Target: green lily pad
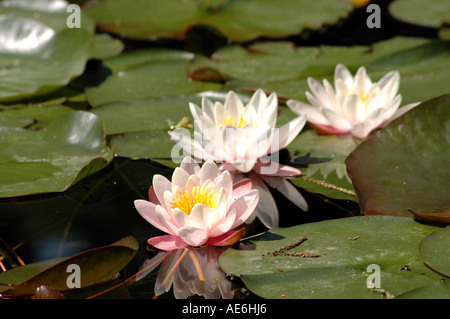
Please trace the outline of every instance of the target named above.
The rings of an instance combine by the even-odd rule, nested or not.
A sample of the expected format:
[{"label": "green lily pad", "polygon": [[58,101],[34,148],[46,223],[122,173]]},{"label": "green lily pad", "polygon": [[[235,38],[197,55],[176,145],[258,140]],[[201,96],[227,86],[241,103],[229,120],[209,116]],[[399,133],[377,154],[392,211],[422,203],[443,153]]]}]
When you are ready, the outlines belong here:
[{"label": "green lily pad", "polygon": [[181,2],[174,0],[162,1],[117,0],[119,1],[106,1],[88,2],[83,8],[97,23],[102,30],[137,39],[173,38],[178,39],[183,39],[188,29],[197,25],[204,25],[216,29],[226,37],[234,41],[249,41],[262,36],[279,38],[298,33],[307,27],[316,29],[327,23],[333,23],[346,16],[353,8],[350,2],[324,0],[312,2],[305,0],[286,0],[275,2],[268,0],[237,1],[233,0],[199,1],[185,1]]},{"label": "green lily pad", "polygon": [[300,134],[288,147],[289,151],[294,152],[294,162],[302,170],[302,177],[291,179],[294,184],[303,188],[310,192],[319,193],[331,198],[358,201],[350,179],[347,174],[345,159],[357,145],[353,139],[348,136],[342,137],[334,135],[319,135],[313,130],[307,130]]},{"label": "green lily pad", "polygon": [[227,80],[227,87],[236,90],[250,90],[258,88],[277,92],[281,100],[292,99],[308,102],[305,97],[305,91],[310,91],[307,82],[307,77],[313,77],[320,81],[325,78],[332,82],[335,68],[338,63],[345,64],[354,75],[360,66],[365,66],[372,81],[377,81],[384,75],[393,70],[399,71],[401,78],[399,92],[402,96],[402,105],[423,101],[449,92],[447,84],[450,80],[447,66],[450,62],[450,43],[443,41],[431,41],[422,39],[397,37],[393,39],[376,43],[370,48],[362,46],[344,47],[335,46],[307,47],[296,47],[287,42],[269,43],[261,43],[245,48],[238,46],[229,46],[221,49],[214,53],[210,59],[199,56],[190,63],[189,67],[191,76],[195,76],[197,70],[203,68],[209,68],[215,71],[213,79],[217,77],[217,71]]},{"label": "green lily pad", "polygon": [[448,253],[450,250],[450,229],[448,227],[440,231],[431,233],[425,238],[422,241],[419,248],[419,252],[422,260],[426,265],[435,271],[445,276],[450,278],[450,254]]},{"label": "green lily pad", "polygon": [[67,84],[74,77],[81,74],[90,55],[92,47],[92,37],[94,26],[91,20],[86,16],[82,15],[83,22],[81,28],[67,28],[68,13],[65,6],[60,6],[66,2],[56,1],[39,1],[30,6],[28,1],[5,1],[0,3],[0,32],[4,40],[0,46],[0,102],[9,102],[39,94],[47,93]]},{"label": "green lily pad", "polygon": [[362,211],[366,214],[377,214],[407,216],[413,216],[413,212],[420,218],[444,222],[450,221],[448,212],[450,208],[448,193],[450,186],[450,178],[448,168],[450,138],[450,95],[446,94],[424,102],[391,123],[375,135],[362,143],[346,158],[346,164],[361,205]]},{"label": "green lily pad", "polygon": [[409,23],[432,27],[439,27],[446,23],[449,24],[450,20],[449,14],[450,10],[450,5],[448,1],[442,0],[433,0],[425,2],[418,0],[397,0],[389,5],[389,12],[396,18]]},{"label": "green lily pad", "polygon": [[402,104],[406,104],[423,101],[445,93],[449,93],[448,86],[444,83],[448,82],[449,73],[447,71],[450,60],[450,41],[432,41],[432,42],[419,45],[415,47],[403,49],[380,58],[367,65],[368,72],[377,76],[381,76],[391,70],[399,70],[401,78],[399,93],[402,93]]},{"label": "green lily pad", "polygon": [[41,127],[46,127],[52,120],[65,113],[73,111],[71,108],[65,106],[52,104],[48,105],[37,104],[35,105],[11,107],[0,112],[0,126],[9,127],[31,127],[35,129]]},{"label": "green lily pad", "polygon": [[417,288],[411,291],[409,291],[396,297],[396,299],[450,299],[450,280],[445,280],[428,286]]},{"label": "green lily pad", "polygon": [[91,112],[95,114],[101,118],[105,126],[106,134],[111,135],[136,132],[151,131],[159,130],[168,132],[185,117],[189,117],[190,124],[193,124],[191,114],[189,108],[189,102],[201,105],[201,95],[187,95],[185,96],[179,96],[160,98],[109,103],[92,109]]},{"label": "green lily pad", "polygon": [[[246,287],[259,296],[266,298],[378,298],[395,296],[407,291],[437,282],[441,277],[423,264],[420,259],[417,248],[421,240],[430,233],[441,228],[419,223],[410,218],[386,216],[360,216],[305,224],[287,228],[273,229],[263,235],[249,240],[238,247],[226,250],[219,258],[219,265],[228,274],[241,277]],[[380,269],[380,286],[376,290],[367,288],[367,281],[372,272],[368,266],[376,264]],[[295,246],[304,237],[303,242]]]},{"label": "green lily pad", "polygon": [[174,50],[144,50],[121,54],[120,56],[105,60],[104,65],[111,70],[112,74],[102,83],[98,86],[90,87],[86,88],[86,97],[88,102],[95,107],[105,104],[115,102],[122,102],[155,98],[177,96],[187,94],[193,94],[204,91],[221,89],[222,85],[217,83],[211,83],[200,81],[190,80],[187,75],[187,63],[194,57],[192,53]]},{"label": "green lily pad", "polygon": [[3,130],[0,139],[0,174],[2,178],[0,182],[0,197],[10,197],[36,193],[57,192],[62,192],[84,177],[104,167],[112,156],[106,145],[102,124],[99,118],[92,113],[81,111],[71,111],[63,114],[53,119],[48,126],[37,130],[10,128]]},{"label": "green lily pad", "polygon": [[91,56],[91,58],[100,59],[104,59],[113,57],[118,55],[124,50],[124,46],[123,42],[118,39],[114,39],[111,35],[104,33],[99,34],[95,34],[93,39],[94,43],[94,51]]},{"label": "green lily pad", "polygon": [[[68,267],[71,265],[78,265],[80,272],[80,288],[85,288],[106,282],[113,279],[119,271],[127,265],[135,255],[139,247],[137,241],[132,237],[126,237],[110,245],[91,249],[71,257],[65,258],[60,258],[38,262],[33,264],[23,266],[9,270],[0,274],[0,282],[5,286],[2,286],[2,296],[15,297],[22,297],[34,295],[37,288],[43,285],[50,287],[61,292],[69,291],[78,288],[68,287],[67,282],[69,277],[73,271]],[[8,289],[8,285],[14,286]]]},{"label": "green lily pad", "polygon": [[[262,88],[268,91],[276,91],[281,98],[297,99],[306,102],[305,92],[310,90],[307,83],[307,77],[313,77],[320,81],[325,78],[332,81],[335,68],[337,64],[342,63],[354,74],[360,66],[372,66],[368,70],[372,80],[376,81],[389,71],[399,69],[403,80],[403,72],[400,67],[408,68],[409,82],[413,85],[418,81],[423,85],[421,81],[420,72],[413,70],[413,65],[420,63],[423,58],[416,55],[417,59],[407,65],[399,59],[393,64],[388,58],[384,59],[389,62],[389,70],[381,69],[382,63],[371,65],[372,63],[397,52],[404,52],[405,56],[412,53],[415,48],[422,51],[428,49],[432,57],[428,61],[434,61],[441,66],[429,63],[430,73],[443,69],[442,64],[448,63],[442,46],[434,45],[426,46],[430,41],[422,39],[400,37],[376,43],[372,47],[360,46],[347,47],[335,46],[305,47],[295,47],[291,42],[272,42],[260,43],[244,48],[240,46],[230,46],[220,49],[209,58],[198,56],[189,64],[190,74],[195,74],[195,70],[207,67],[220,72],[223,78],[227,79],[227,88],[238,90]],[[429,89],[435,92],[446,93],[447,89],[441,84],[434,88],[422,89],[411,92],[404,88],[401,82],[400,91],[403,96],[404,103],[417,102],[430,95],[425,91]],[[409,94],[414,94],[410,98]]]}]

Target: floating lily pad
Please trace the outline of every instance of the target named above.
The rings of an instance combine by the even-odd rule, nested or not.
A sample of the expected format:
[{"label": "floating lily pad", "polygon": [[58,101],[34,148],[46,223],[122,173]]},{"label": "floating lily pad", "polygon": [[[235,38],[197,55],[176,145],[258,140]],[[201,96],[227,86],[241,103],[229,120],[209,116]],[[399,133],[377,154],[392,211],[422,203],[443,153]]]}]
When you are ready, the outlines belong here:
[{"label": "floating lily pad", "polygon": [[0,3],[0,61],[0,102],[8,102],[31,96],[31,95],[47,93],[67,84],[74,77],[81,74],[90,55],[92,47],[92,36],[94,29],[93,22],[86,16],[81,16],[83,22],[81,28],[67,28],[68,13],[66,11],[67,2],[54,0],[56,1],[39,1],[30,6],[28,1],[4,1]]},{"label": "floating lily pad", "polygon": [[419,252],[422,260],[427,266],[446,277],[450,278],[450,254],[448,253],[450,250],[450,229],[448,227],[440,231],[434,232],[430,234],[425,238],[422,241],[419,248]]},{"label": "floating lily pad", "polygon": [[187,30],[193,26],[200,25],[205,25],[216,29],[229,39],[236,41],[248,41],[262,36],[279,38],[298,33],[307,27],[316,29],[327,23],[334,23],[348,15],[353,7],[349,1],[324,0],[312,2],[305,0],[284,0],[276,2],[269,0],[261,0],[239,1],[232,0],[204,1],[185,1],[181,2],[175,0],[159,1],[119,0],[117,1],[104,1],[88,2],[84,7],[85,11],[95,20],[101,29],[132,38],[139,39],[171,38],[184,39]]},{"label": "floating lily pad", "polygon": [[[241,277],[247,287],[254,293],[265,298],[375,298],[392,297],[413,289],[438,282],[441,277],[422,263],[417,250],[421,240],[430,233],[441,228],[419,223],[410,218],[386,216],[362,216],[305,224],[287,228],[272,229],[265,234],[243,243],[238,247],[226,250],[219,259],[220,267],[230,275]],[[372,272],[367,266],[375,264],[380,267],[380,282],[379,291],[367,288],[367,281]]]},{"label": "floating lily pad", "polygon": [[419,213],[421,218],[445,222],[450,222],[448,214],[450,207],[448,192],[450,188],[450,179],[448,167],[448,159],[450,155],[450,95],[447,94],[424,102],[391,123],[378,133],[359,145],[349,156],[346,160],[346,164],[361,205],[362,211],[366,214],[376,214],[406,216],[414,216],[409,210]]},{"label": "floating lily pad", "polygon": [[400,20],[414,24],[418,24],[431,27],[439,27],[446,23],[450,25],[450,19],[449,15],[450,9],[450,3],[445,0],[433,0],[425,2],[418,0],[396,0],[389,5],[389,10],[392,15]]},{"label": "floating lily pad", "polygon": [[294,152],[294,162],[302,170],[302,177],[291,179],[294,184],[314,193],[320,193],[328,197],[338,199],[348,199],[354,201],[358,201],[350,179],[347,174],[345,159],[357,145],[352,137],[346,136],[342,137],[335,135],[319,135],[313,130],[307,130],[300,134],[288,147],[289,151]]},{"label": "floating lily pad", "polygon": [[313,77],[320,81],[327,79],[333,83],[333,76],[336,65],[342,62],[354,75],[359,67],[365,66],[372,80],[376,81],[390,71],[395,70],[399,71],[401,79],[399,92],[402,96],[402,105],[421,101],[449,92],[446,83],[450,80],[449,75],[446,71],[449,63],[449,43],[441,41],[433,41],[422,39],[397,37],[392,39],[376,43],[370,47],[362,46],[344,47],[338,46],[296,47],[290,42],[261,43],[245,48],[236,45],[223,48],[214,53],[210,58],[198,57],[190,63],[190,75],[200,68],[209,68],[221,73],[223,78],[227,79],[227,87],[236,90],[263,88],[268,91],[276,91],[281,98],[301,100],[307,102],[304,91],[310,91],[307,82],[307,77]]},{"label": "floating lily pad", "polygon": [[100,169],[111,159],[111,155],[105,144],[103,128],[100,119],[92,113],[80,111],[71,111],[53,119],[48,126],[37,130],[14,128],[4,129],[0,138],[0,174],[2,178],[0,182],[0,197],[10,197],[36,193],[55,192],[62,192],[83,177]]},{"label": "floating lily pad", "polygon": [[442,280],[444,281],[427,286],[414,289],[398,296],[397,299],[450,299],[450,280]]},{"label": "floating lily pad", "polygon": [[90,58],[100,59],[104,59],[113,57],[118,55],[123,51],[124,47],[123,42],[118,39],[114,39],[113,37],[108,34],[104,33],[95,34],[93,39],[94,43],[94,50]]},{"label": "floating lily pad", "polygon": [[[137,241],[132,237],[126,237],[110,245],[92,249],[68,258],[60,258],[38,262],[9,270],[0,274],[0,282],[3,284],[1,289],[3,296],[14,297],[22,297],[34,295],[38,287],[44,285],[61,292],[69,291],[74,288],[67,285],[68,278],[74,270],[70,270],[69,266],[74,265],[78,266],[80,271],[80,288],[85,288],[100,284],[113,279],[119,271],[127,265],[135,255],[139,247]],[[13,287],[8,289],[8,285],[13,285]]]},{"label": "floating lily pad", "polygon": [[92,106],[96,107],[100,105],[115,102],[121,102],[192,94],[210,90],[217,90],[221,88],[222,84],[190,80],[187,75],[187,63],[194,57],[192,53],[174,50],[145,50],[121,54],[120,56],[105,60],[104,65],[111,70],[112,74],[102,83],[98,86],[90,87],[86,88],[86,96],[88,101]]},{"label": "floating lily pad", "polygon": [[402,104],[406,104],[423,101],[445,93],[449,93],[450,91],[445,83],[449,81],[449,72],[447,72],[448,66],[450,62],[450,41],[432,41],[432,42],[419,45],[415,47],[403,49],[380,58],[367,65],[367,69],[370,74],[381,76],[391,70],[399,70],[401,78],[399,94],[402,93]]}]

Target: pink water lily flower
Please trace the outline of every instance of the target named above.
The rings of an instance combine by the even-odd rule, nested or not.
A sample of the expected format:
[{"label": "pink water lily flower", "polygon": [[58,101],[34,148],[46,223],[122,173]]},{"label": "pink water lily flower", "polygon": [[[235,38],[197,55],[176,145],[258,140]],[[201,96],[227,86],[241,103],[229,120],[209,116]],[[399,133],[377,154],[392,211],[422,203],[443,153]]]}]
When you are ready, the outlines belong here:
[{"label": "pink water lily flower", "polygon": [[377,82],[373,83],[368,75],[364,67],[360,67],[354,78],[344,65],[338,64],[335,69],[334,78],[334,89],[325,78],[322,85],[316,80],[310,77],[307,81],[312,93],[306,91],[306,97],[311,105],[295,100],[288,100],[287,105],[294,112],[298,114],[306,114],[309,124],[320,133],[331,134],[351,134],[357,138],[363,139],[376,129],[383,127],[420,103],[415,103],[400,107],[402,98],[398,91],[400,83],[400,76],[398,71],[390,71]]},{"label": "pink water lily flower", "polygon": [[244,228],[236,230],[253,212],[259,200],[259,194],[257,190],[253,190],[251,181],[247,179],[234,184],[228,171],[221,171],[213,161],[207,161],[200,167],[194,159],[187,157],[182,160],[181,166],[174,169],[171,181],[161,175],[154,175],[152,186],[149,191],[149,201],[139,199],[135,201],[135,206],[138,212],[152,225],[168,234],[148,239],[148,244],[163,250],[169,250],[192,246],[212,245],[219,246],[231,245],[238,241],[244,234]]}]

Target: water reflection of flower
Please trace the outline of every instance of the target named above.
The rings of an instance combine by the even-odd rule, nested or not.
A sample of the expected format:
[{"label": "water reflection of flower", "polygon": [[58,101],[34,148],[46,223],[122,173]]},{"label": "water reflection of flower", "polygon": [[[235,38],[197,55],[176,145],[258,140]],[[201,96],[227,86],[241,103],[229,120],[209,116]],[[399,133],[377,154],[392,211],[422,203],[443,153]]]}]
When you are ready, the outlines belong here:
[{"label": "water reflection of flower", "polygon": [[135,280],[141,280],[149,274],[160,265],[154,289],[155,295],[159,296],[167,292],[172,288],[175,298],[180,299],[185,299],[191,296],[197,295],[202,296],[206,299],[233,299],[234,293],[231,287],[231,282],[227,279],[225,273],[218,267],[218,259],[224,248],[212,246],[207,246],[200,248],[187,247],[180,249],[168,251],[160,251],[153,257],[146,260],[141,266]]},{"label": "water reflection of flower", "polygon": [[278,112],[278,100],[275,92],[267,96],[262,89],[258,89],[245,106],[237,94],[231,91],[227,94],[224,104],[218,102],[214,103],[204,96],[201,108],[191,103],[190,108],[195,125],[199,132],[194,132],[194,139],[184,130],[175,130],[171,132],[171,136],[183,150],[196,158],[203,160],[213,160],[220,164],[221,170],[227,170],[232,174],[234,182],[248,177],[252,180],[254,188],[258,190],[260,194],[259,202],[254,214],[246,221],[250,222],[257,216],[265,226],[269,228],[277,227],[279,219],[278,208],[266,183],[276,189],[297,206],[304,211],[308,211],[308,205],[298,190],[288,181],[289,177],[299,176],[302,172],[296,168],[281,164],[279,160],[279,151],[284,148],[300,133],[306,122],[306,115],[300,115],[279,128],[275,128]]}]

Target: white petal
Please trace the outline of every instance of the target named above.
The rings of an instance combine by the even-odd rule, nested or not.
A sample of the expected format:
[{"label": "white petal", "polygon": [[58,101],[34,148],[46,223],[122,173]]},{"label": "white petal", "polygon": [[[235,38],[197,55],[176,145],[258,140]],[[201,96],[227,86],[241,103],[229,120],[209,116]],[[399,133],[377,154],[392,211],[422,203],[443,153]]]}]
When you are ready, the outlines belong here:
[{"label": "white petal", "polygon": [[244,107],[242,102],[238,95],[233,91],[230,91],[227,95],[224,105],[226,115],[230,116],[233,121],[234,122],[238,123],[240,119],[240,115],[243,110]]},{"label": "white petal", "polygon": [[281,193],[289,200],[293,203],[298,207],[304,211],[308,211],[308,204],[298,190],[289,182],[287,178],[281,177],[264,176],[263,178],[268,184],[276,189]]},{"label": "white petal", "polygon": [[315,96],[317,100],[320,104],[321,105],[325,107],[330,107],[331,103],[330,97],[325,89],[318,81],[313,78],[309,77],[307,80],[309,86],[312,92]]},{"label": "white petal", "polygon": [[209,229],[210,225],[210,218],[212,211],[212,209],[208,206],[204,204],[196,204],[192,209],[191,213],[187,217],[185,226],[192,226],[200,228]]},{"label": "white petal", "polygon": [[279,136],[278,147],[271,147],[270,152],[271,153],[275,152],[285,147],[291,143],[293,139],[295,139],[303,128],[305,124],[307,119],[306,115],[302,115],[290,121],[284,125],[278,130]]},{"label": "white petal", "polygon": [[334,112],[328,109],[323,109],[322,111],[324,115],[330,123],[330,125],[339,130],[343,131],[348,130],[351,128],[351,124],[344,118],[338,115]]},{"label": "white petal", "polygon": [[335,69],[334,77],[335,83],[335,87],[337,90],[338,84],[335,82],[339,79],[343,81],[343,84],[345,84],[347,88],[351,88],[353,85],[353,78],[350,72],[344,65],[340,64],[338,64]]},{"label": "white petal", "polygon": [[216,125],[222,125],[225,120],[226,120],[225,109],[223,105],[219,102],[216,102],[214,108],[214,117]]},{"label": "white petal", "polygon": [[252,180],[254,188],[258,190],[259,194],[259,200],[258,204],[255,209],[255,214],[266,227],[270,229],[273,228],[278,227],[279,219],[279,215],[278,211],[277,206],[270,191],[261,179],[255,174],[252,171],[250,174],[250,179]]},{"label": "white petal", "polygon": [[195,121],[199,121],[203,115],[203,111],[198,106],[193,103],[189,103],[189,107],[194,120]]},{"label": "white petal", "polygon": [[221,235],[225,233],[231,229],[236,219],[236,211],[233,209],[222,219],[221,220],[218,224],[214,226],[210,233],[210,237],[216,237]]},{"label": "white petal", "polygon": [[265,92],[261,89],[257,89],[256,91],[251,98],[248,104],[246,105],[253,105],[256,109],[258,111],[262,105],[264,108],[267,100],[267,98]]},{"label": "white petal", "polygon": [[214,121],[215,117],[214,108],[214,103],[207,98],[203,96],[202,101],[202,109],[203,113],[207,115],[210,119]]},{"label": "white petal", "polygon": [[292,100],[288,100],[286,103],[289,108],[295,113],[299,115],[301,115],[306,114],[307,118],[308,121],[314,124],[323,125],[329,125],[329,122],[317,108],[311,106],[299,101]]},{"label": "white petal", "polygon": [[400,107],[390,119],[391,121],[401,116],[407,112],[421,103],[422,102],[415,102],[417,103],[413,103]]},{"label": "white petal", "polygon": [[360,99],[359,95],[351,93],[346,96],[343,102],[342,109],[342,114],[345,119],[350,123],[353,124],[364,116],[364,112],[361,99]]},{"label": "white petal", "polygon": [[359,94],[360,92],[365,90],[367,81],[367,73],[365,68],[364,67],[360,67],[357,72],[354,79],[355,85],[354,90]]},{"label": "white petal", "polygon": [[207,240],[208,238],[208,233],[206,229],[193,227],[185,227],[179,229],[178,234],[183,240],[185,242],[189,245],[192,246],[200,246],[204,244]]}]

